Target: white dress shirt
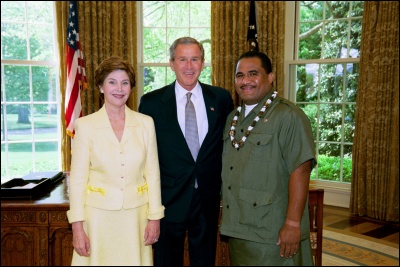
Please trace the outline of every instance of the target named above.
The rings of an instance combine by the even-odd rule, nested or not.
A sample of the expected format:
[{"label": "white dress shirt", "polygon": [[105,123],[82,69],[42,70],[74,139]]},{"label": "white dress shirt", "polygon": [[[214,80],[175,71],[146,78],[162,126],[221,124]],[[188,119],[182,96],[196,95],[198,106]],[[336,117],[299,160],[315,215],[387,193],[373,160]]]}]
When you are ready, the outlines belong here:
[{"label": "white dress shirt", "polygon": [[[195,108],[197,124],[198,126],[199,143],[200,147],[208,131],[208,122],[205,104],[201,87],[198,82],[195,87],[190,91],[192,93],[191,100],[193,103]],[[179,124],[184,135],[185,135],[185,106],[187,101],[187,97],[186,95],[189,91],[185,89],[176,81],[175,86],[175,90],[177,109],[177,115]]]}]

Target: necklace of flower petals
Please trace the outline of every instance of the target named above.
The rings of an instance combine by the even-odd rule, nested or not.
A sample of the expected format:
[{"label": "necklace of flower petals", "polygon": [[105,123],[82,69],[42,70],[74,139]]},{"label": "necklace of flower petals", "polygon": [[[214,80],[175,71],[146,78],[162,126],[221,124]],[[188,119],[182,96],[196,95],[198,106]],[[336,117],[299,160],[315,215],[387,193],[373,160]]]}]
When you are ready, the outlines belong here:
[{"label": "necklace of flower petals", "polygon": [[254,129],[254,127],[259,120],[261,116],[265,113],[269,106],[276,97],[278,93],[279,92],[275,91],[274,92],[270,98],[266,101],[260,110],[260,111],[249,126],[243,137],[238,141],[235,138],[236,131],[235,128],[236,124],[237,126],[237,121],[241,110],[241,106],[238,107],[236,112],[231,123],[231,127],[229,133],[230,138],[232,143],[232,146],[237,149],[244,146],[244,143],[252,130]]}]

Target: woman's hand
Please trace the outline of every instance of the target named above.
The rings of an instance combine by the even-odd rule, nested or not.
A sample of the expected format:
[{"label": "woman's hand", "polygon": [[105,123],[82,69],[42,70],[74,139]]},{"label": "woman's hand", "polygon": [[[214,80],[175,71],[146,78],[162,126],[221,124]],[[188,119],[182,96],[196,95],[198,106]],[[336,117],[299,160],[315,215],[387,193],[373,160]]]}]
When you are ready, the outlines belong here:
[{"label": "woman's hand", "polygon": [[145,244],[146,246],[151,245],[157,242],[160,235],[160,220],[150,220],[147,225],[145,230],[144,237]]},{"label": "woman's hand", "polygon": [[73,239],[73,246],[76,252],[81,256],[86,256],[86,257],[90,256],[90,244],[89,239],[85,232],[83,228],[83,221],[78,221],[80,222],[76,222],[72,223]]}]

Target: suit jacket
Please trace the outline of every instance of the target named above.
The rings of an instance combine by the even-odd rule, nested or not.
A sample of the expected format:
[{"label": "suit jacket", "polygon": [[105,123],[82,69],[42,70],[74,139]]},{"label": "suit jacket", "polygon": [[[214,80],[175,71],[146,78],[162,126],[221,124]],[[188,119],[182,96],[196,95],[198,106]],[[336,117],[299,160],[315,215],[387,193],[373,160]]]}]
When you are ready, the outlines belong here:
[{"label": "suit jacket", "polygon": [[86,205],[106,210],[116,210],[134,208],[145,204],[149,205],[148,219],[161,219],[164,214],[164,208],[161,204],[161,196],[160,177],[154,123],[151,118],[125,107],[125,129],[120,143],[116,137],[113,130],[104,106],[99,111],[76,120],[75,125],[76,134],[73,140],[71,168],[69,184],[70,204],[70,209],[67,213],[69,222],[82,221],[86,220],[84,206]]},{"label": "suit jacket", "polygon": [[200,83],[202,89],[208,120],[208,131],[202,144],[195,163],[178,122],[175,92],[175,81],[171,84],[142,96],[139,107],[139,111],[152,117],[155,123],[161,178],[162,203],[165,207],[165,220],[172,222],[182,222],[185,218],[190,205],[194,187],[195,176],[197,177],[199,193],[203,210],[207,219],[215,221],[218,217],[221,185],[222,133],[227,115],[233,110],[233,101],[229,92],[222,88]]}]

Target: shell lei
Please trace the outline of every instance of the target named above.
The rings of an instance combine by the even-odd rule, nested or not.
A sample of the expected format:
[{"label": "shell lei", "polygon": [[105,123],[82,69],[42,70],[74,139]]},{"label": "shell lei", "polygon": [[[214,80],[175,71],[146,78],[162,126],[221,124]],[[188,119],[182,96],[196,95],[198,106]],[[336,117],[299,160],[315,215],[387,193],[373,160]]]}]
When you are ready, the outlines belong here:
[{"label": "shell lei", "polygon": [[241,109],[241,106],[238,107],[236,112],[232,120],[230,129],[229,134],[232,144],[233,147],[237,149],[244,146],[244,144],[247,138],[261,117],[269,107],[272,102],[276,97],[278,93],[279,92],[275,91],[274,92],[271,96],[264,104],[253,121],[249,126],[243,137],[238,141],[235,138],[236,131],[236,127],[240,113]]}]

